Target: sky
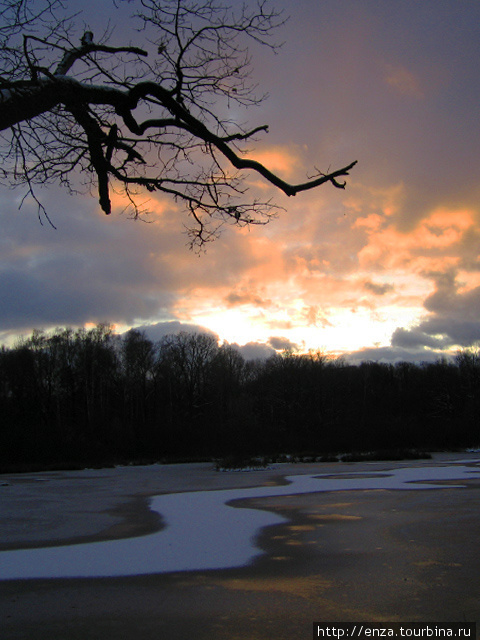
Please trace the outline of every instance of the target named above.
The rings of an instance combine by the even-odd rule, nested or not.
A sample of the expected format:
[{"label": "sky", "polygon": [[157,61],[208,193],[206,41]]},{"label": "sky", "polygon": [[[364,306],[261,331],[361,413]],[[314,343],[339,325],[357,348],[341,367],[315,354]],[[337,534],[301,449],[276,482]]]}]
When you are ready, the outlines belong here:
[{"label": "sky", "polygon": [[[278,54],[255,48],[252,77],[270,95],[260,106],[246,113],[252,126],[269,124],[269,133],[261,136],[252,154],[289,182],[303,181],[316,167],[325,172],[358,160],[343,191],[328,185],[290,197],[271,192],[283,212],[267,225],[243,229],[229,227],[200,254],[190,251],[184,225],[189,221],[180,206],[167,200],[150,200],[151,222],[134,221],[122,212],[121,202],[108,217],[101,212],[95,195],[72,195],[54,186],[37,191],[55,227],[40,223],[34,203],[27,199],[19,210],[23,192],[0,187],[0,341],[8,344],[18,334],[61,326],[89,326],[104,321],[123,331],[133,326],[146,327],[154,340],[171,331],[201,327],[217,334],[220,340],[239,345],[251,357],[287,348],[303,351],[312,349],[347,357],[351,360],[428,361],[477,345],[480,338],[480,128],[478,124],[480,27],[480,3],[471,0],[306,0],[274,4],[285,8],[290,17],[280,36],[286,42]],[[108,0],[102,0],[106,12],[98,12],[98,2],[81,2],[83,23],[120,19]],[[261,194],[270,192],[255,175],[249,177],[251,188]],[[129,32],[127,41],[135,43],[136,32]]]}]

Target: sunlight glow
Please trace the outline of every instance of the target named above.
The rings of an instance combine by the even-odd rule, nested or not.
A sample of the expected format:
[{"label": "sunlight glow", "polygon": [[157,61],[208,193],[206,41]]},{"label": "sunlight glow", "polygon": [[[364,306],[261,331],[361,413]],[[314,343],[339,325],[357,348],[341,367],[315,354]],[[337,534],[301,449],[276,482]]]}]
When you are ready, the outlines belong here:
[{"label": "sunlight glow", "polygon": [[243,306],[233,309],[219,309],[192,315],[190,321],[209,328],[219,336],[220,340],[241,345],[251,342],[267,342],[273,337],[285,338],[297,347],[300,352],[311,350],[320,350],[327,353],[339,354],[357,350],[365,347],[386,346],[390,344],[391,335],[398,326],[408,326],[417,322],[422,310],[416,306],[410,307],[383,306],[379,312],[366,307],[355,309],[331,309],[326,315],[308,315],[303,301],[297,300],[288,311],[284,309],[266,314],[256,308]]},{"label": "sunlight glow", "polygon": [[251,341],[264,340],[269,337],[261,329],[262,319],[254,309],[234,308],[202,313],[194,317],[194,321],[199,324],[207,327],[219,335],[220,340],[243,345]]},{"label": "sunlight glow", "polygon": [[289,176],[293,174],[295,167],[299,164],[297,156],[287,147],[276,146],[274,147],[268,147],[263,150],[259,149],[248,155],[253,159],[265,165],[272,171],[281,173],[285,176]]}]

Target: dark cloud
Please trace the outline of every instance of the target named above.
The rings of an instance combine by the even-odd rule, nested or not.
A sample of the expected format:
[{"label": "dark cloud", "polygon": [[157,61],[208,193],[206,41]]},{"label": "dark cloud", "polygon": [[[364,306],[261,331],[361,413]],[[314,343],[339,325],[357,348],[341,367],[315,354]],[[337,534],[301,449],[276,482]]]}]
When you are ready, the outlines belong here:
[{"label": "dark cloud", "polygon": [[476,322],[462,321],[449,317],[437,316],[421,323],[417,326],[411,329],[407,329],[399,328],[393,333],[391,342],[393,347],[418,348],[423,347],[441,350],[454,349],[459,347],[464,348],[476,345],[480,342],[480,321]]},{"label": "dark cloud", "polygon": [[272,302],[271,300],[265,300],[261,297],[252,292],[244,291],[239,292],[232,292],[225,297],[225,301],[227,305],[232,307],[242,305],[248,304],[259,307],[267,307],[271,306]]},{"label": "dark cloud", "polygon": [[424,306],[429,311],[450,318],[474,321],[480,317],[480,287],[475,287],[463,292],[460,291],[461,287],[457,280],[457,275],[453,268],[443,273],[437,274],[431,274],[436,286],[435,291],[425,299]]},{"label": "dark cloud", "polygon": [[287,338],[283,337],[269,337],[268,343],[274,350],[279,351],[285,350],[292,351],[297,351],[299,348],[299,346],[291,341]]},{"label": "dark cloud", "polygon": [[112,321],[130,323],[137,318],[148,318],[168,309],[173,299],[173,294],[159,283],[155,283],[143,269],[141,262],[132,260],[132,254],[126,256],[117,243],[106,243],[103,251],[68,242],[65,246],[54,252],[49,251],[48,245],[34,247],[31,255],[24,258],[19,257],[9,264],[0,264],[0,295],[3,302],[0,309],[0,329],[25,328],[29,326],[42,327],[54,324],[69,324],[80,325],[87,322]]},{"label": "dark cloud", "polygon": [[378,296],[382,296],[394,290],[394,285],[386,283],[378,284],[370,281],[366,281],[363,285],[364,289]]},{"label": "dark cloud", "polygon": [[436,351],[419,348],[417,349],[407,349],[399,347],[387,347],[376,347],[366,348],[344,355],[344,359],[349,363],[356,365],[366,362],[378,362],[390,364],[394,364],[400,362],[435,362],[446,356],[442,351]]},{"label": "dark cloud", "polygon": [[[0,204],[0,221],[4,234],[0,240],[0,331],[40,328],[65,324],[78,326],[88,322],[110,322],[128,324],[157,317],[173,316],[172,309],[182,288],[197,282],[207,283],[209,277],[216,279],[216,270],[211,269],[211,261],[200,259],[187,249],[182,231],[182,218],[171,212],[171,223],[167,228],[161,219],[148,224],[134,221],[116,213],[108,217],[97,213],[95,201],[71,196],[52,187],[44,196],[43,200],[56,229],[45,223],[41,225],[33,207],[27,204],[20,212],[9,209],[4,202]],[[232,264],[239,266],[238,260],[232,258]]]},{"label": "dark cloud", "polygon": [[[56,325],[81,325],[87,322],[100,322],[119,317],[132,320],[135,316],[132,312],[133,308],[138,315],[149,315],[158,311],[160,300],[150,301],[132,292],[128,297],[120,295],[114,289],[102,286],[100,278],[89,283],[73,285],[72,281],[65,283],[62,278],[52,278],[40,269],[33,273],[27,271],[23,272],[11,270],[0,270],[0,296],[2,300],[2,309],[0,313],[1,331],[16,329],[20,331],[34,327],[41,328]],[[66,261],[62,263],[62,268],[67,269]]]},{"label": "dark cloud", "polygon": [[236,349],[246,360],[265,360],[274,355],[275,355],[276,351],[272,347],[267,344],[258,342],[250,342],[241,346],[232,342],[231,346]]},{"label": "dark cloud", "polygon": [[425,299],[424,306],[431,313],[430,317],[420,322],[414,327],[409,329],[399,328],[393,333],[391,343],[393,347],[400,347],[411,348],[424,347],[436,349],[448,349],[471,346],[480,342],[480,286],[462,292],[455,270],[450,269],[442,273],[435,273],[429,274],[435,284],[435,290]]},{"label": "dark cloud", "polygon": [[419,328],[426,334],[435,336],[439,335],[443,336],[443,343],[447,346],[457,346],[466,347],[474,345],[480,341],[480,321],[464,321],[460,319],[449,317],[438,316],[430,319],[420,324]]},{"label": "dark cloud", "polygon": [[444,341],[430,335],[420,327],[408,330],[403,328],[397,328],[392,335],[391,342],[392,347],[398,347],[408,349],[412,349],[425,347],[441,349],[446,346]]},{"label": "dark cloud", "polygon": [[153,342],[159,341],[167,335],[176,335],[182,332],[188,333],[203,334],[211,335],[218,339],[218,335],[206,328],[202,326],[194,324],[184,323],[177,321],[169,321],[167,322],[161,322],[149,325],[140,325],[135,327],[135,329],[145,333],[148,338]]}]

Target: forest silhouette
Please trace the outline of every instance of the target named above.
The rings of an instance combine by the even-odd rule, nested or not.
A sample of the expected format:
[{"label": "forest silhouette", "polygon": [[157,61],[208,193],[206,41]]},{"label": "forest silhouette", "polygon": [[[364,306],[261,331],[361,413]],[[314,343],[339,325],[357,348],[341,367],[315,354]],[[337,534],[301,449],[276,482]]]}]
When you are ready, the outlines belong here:
[{"label": "forest silhouette", "polygon": [[356,365],[315,352],[304,354],[285,352],[261,361],[245,360],[236,348],[228,344],[219,346],[216,338],[210,334],[188,333],[169,335],[154,343],[146,334],[134,329],[119,337],[109,325],[101,324],[91,329],[60,328],[49,334],[37,330],[11,348],[3,346],[0,352],[0,469],[21,470],[40,468],[207,459],[229,456],[307,455],[324,456],[341,453],[399,449],[436,450],[475,446],[479,444],[480,386],[480,355],[471,349],[459,352],[455,359],[426,363],[401,362],[394,364],[367,362]]}]

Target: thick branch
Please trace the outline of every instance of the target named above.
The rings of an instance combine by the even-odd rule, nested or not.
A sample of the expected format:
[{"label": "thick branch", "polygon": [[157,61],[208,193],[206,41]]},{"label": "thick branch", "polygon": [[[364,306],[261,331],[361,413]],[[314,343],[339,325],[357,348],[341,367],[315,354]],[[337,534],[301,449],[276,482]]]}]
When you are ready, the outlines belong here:
[{"label": "thick branch", "polygon": [[88,143],[90,158],[92,166],[96,173],[98,182],[99,202],[102,209],[107,215],[111,213],[111,203],[109,195],[109,164],[105,159],[101,142],[105,136],[97,123],[88,112],[88,108],[84,105],[69,105],[68,108],[78,123],[86,133]]},{"label": "thick branch", "polygon": [[0,90],[0,130],[4,130],[40,115],[49,112],[61,102],[59,87],[55,87],[50,81],[27,82],[19,81],[8,86]]},{"label": "thick branch", "polygon": [[[231,163],[237,170],[248,169],[256,171],[272,184],[281,190],[288,196],[293,196],[302,191],[312,189],[329,181],[337,188],[345,189],[345,182],[339,183],[336,178],[348,175],[350,170],[358,163],[355,161],[344,167],[328,174],[323,174],[316,178],[300,184],[293,185],[286,182],[257,161],[240,157],[228,144],[226,139],[211,132],[201,121],[196,118],[166,90],[160,86],[149,82],[137,84],[130,93],[136,105],[141,98],[152,96],[158,99],[173,115],[177,116],[183,127],[199,138],[215,146]],[[138,134],[143,131],[143,125],[137,125],[131,132]]]}]

